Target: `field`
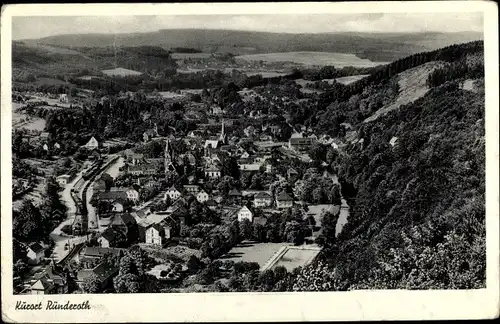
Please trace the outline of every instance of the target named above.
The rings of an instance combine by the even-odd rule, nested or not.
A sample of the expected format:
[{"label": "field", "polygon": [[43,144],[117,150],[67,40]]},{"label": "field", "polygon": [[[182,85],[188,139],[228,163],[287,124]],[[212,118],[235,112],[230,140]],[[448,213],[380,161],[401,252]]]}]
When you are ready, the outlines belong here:
[{"label": "field", "polygon": [[284,247],[289,245],[289,243],[263,243],[243,242],[235,247],[227,254],[220,259],[221,261],[230,260],[237,262],[241,261],[250,262],[256,262],[262,267],[277,253]]},{"label": "field", "polygon": [[[339,83],[346,85],[352,83],[361,79],[369,75],[352,75],[354,76],[349,76],[337,78],[334,80],[337,81]],[[329,81],[329,83],[333,83],[333,79],[326,79],[323,81]]]},{"label": "field", "polygon": [[116,68],[114,69],[102,70],[101,72],[109,76],[118,76],[122,77],[129,76],[135,76],[140,75],[143,73],[136,71],[123,68]]},{"label": "field", "polygon": [[72,85],[68,82],[66,82],[58,79],[42,77],[38,77],[36,81],[32,82],[34,85]]},{"label": "field", "polygon": [[332,65],[339,68],[347,66],[362,67],[371,67],[382,64],[387,64],[384,62],[373,62],[367,59],[362,59],[353,54],[320,52],[285,52],[283,53],[277,53],[257,54],[237,56],[236,58],[251,61],[280,62],[291,62],[308,66],[321,66]]},{"label": "field", "polygon": [[44,119],[35,117],[29,116],[28,115],[15,112],[12,112],[12,126],[15,128],[25,128],[30,130],[43,131],[46,123]]},{"label": "field", "polygon": [[174,99],[183,98],[187,96],[183,94],[179,94],[174,92],[165,91],[163,92],[159,92],[159,93],[163,98],[170,99]]},{"label": "field", "polygon": [[172,53],[171,56],[174,59],[179,60],[192,58],[197,59],[201,59],[210,58],[212,54],[208,53]]},{"label": "field", "polygon": [[286,252],[279,257],[277,261],[272,264],[270,268],[273,269],[277,267],[281,266],[285,267],[289,272],[296,268],[300,266],[304,266],[311,262],[316,256],[319,253],[320,249],[316,247],[315,248],[309,247],[287,247]]}]

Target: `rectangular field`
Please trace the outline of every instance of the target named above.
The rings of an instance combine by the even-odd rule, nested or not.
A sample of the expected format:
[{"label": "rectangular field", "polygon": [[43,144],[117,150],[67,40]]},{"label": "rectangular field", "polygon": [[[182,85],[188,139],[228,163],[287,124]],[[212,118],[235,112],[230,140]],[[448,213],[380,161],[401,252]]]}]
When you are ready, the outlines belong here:
[{"label": "rectangular field", "polygon": [[235,262],[241,262],[239,261],[250,262],[257,262],[262,268],[282,247],[290,245],[289,243],[264,243],[242,242],[242,243],[233,248],[229,253],[219,259],[222,261],[231,260]]},{"label": "rectangular field", "polygon": [[289,247],[285,253],[269,268],[273,269],[279,266],[284,266],[289,272],[296,268],[300,266],[304,266],[310,263],[316,256],[320,250],[318,249],[307,248],[295,247]]}]

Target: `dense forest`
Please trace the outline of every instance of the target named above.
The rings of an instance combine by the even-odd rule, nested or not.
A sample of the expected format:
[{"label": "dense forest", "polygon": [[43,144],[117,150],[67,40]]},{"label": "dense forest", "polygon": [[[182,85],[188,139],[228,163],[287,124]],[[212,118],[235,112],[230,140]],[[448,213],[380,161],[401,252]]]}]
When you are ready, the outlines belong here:
[{"label": "dense forest", "polygon": [[[345,290],[369,288],[384,289],[414,289],[445,288],[462,289],[481,288],[485,286],[485,183],[484,90],[469,91],[459,88],[460,80],[466,77],[483,78],[482,65],[463,67],[465,55],[482,51],[482,43],[471,43],[411,57],[392,64],[414,66],[432,59],[453,62],[448,68],[435,72],[445,80],[437,82],[431,77],[432,89],[423,97],[369,123],[357,123],[358,136],[362,141],[349,145],[332,164],[340,179],[343,194],[352,208],[349,221],[338,238],[330,236],[321,242],[324,247],[321,258],[302,272],[294,285],[293,290]],[[381,73],[371,76],[371,80],[390,77],[394,72],[388,67]]]}]

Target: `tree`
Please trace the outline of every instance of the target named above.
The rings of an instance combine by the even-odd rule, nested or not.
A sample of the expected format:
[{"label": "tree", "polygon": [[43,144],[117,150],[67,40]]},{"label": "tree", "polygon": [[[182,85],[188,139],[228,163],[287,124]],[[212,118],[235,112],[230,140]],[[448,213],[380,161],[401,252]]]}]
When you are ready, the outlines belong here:
[{"label": "tree", "polygon": [[321,222],[322,233],[316,238],[316,243],[323,247],[327,248],[331,248],[335,242],[336,234],[336,226],[338,219],[338,213],[336,214],[330,212],[326,212],[322,217]]},{"label": "tree", "polygon": [[243,221],[239,223],[239,230],[240,236],[242,240],[248,240],[252,239],[253,235],[252,236],[253,228],[252,224],[248,219],[244,219]]},{"label": "tree", "polygon": [[191,255],[187,263],[187,266],[190,271],[195,272],[202,267],[202,264],[200,260],[195,255]]},{"label": "tree", "polygon": [[97,276],[96,274],[92,273],[89,277],[85,278],[82,284],[82,288],[85,293],[93,294],[100,293],[101,291],[101,282]]}]

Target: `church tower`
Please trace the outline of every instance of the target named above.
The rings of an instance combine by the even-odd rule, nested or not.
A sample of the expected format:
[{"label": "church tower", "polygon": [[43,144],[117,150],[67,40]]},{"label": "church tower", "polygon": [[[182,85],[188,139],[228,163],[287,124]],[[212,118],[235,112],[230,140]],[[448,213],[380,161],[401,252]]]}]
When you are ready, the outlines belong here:
[{"label": "church tower", "polygon": [[169,138],[168,140],[167,138],[165,147],[164,158],[165,174],[166,174],[170,171],[176,172],[175,167],[173,163],[173,155],[170,151],[169,142]]},{"label": "church tower", "polygon": [[226,137],[224,124],[224,120],[222,120],[221,133],[219,139],[219,140],[222,144],[226,144]]}]

